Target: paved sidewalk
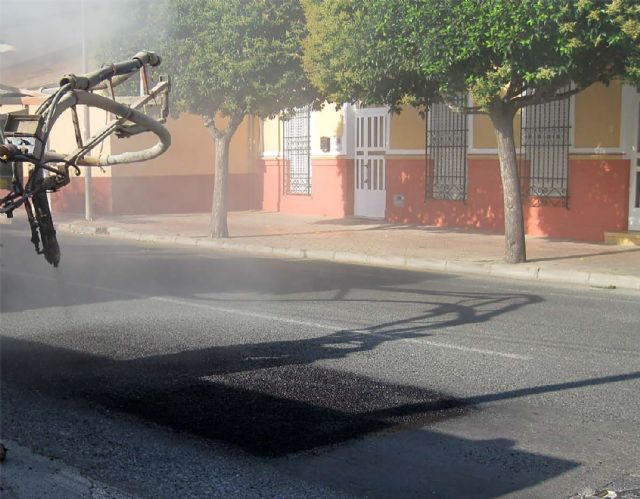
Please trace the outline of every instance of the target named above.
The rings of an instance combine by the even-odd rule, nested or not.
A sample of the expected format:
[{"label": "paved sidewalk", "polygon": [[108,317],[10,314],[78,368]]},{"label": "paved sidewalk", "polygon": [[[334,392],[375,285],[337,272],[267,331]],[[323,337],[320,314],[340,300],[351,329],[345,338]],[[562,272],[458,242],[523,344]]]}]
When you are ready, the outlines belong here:
[{"label": "paved sidewalk", "polygon": [[528,263],[509,266],[503,263],[504,236],[500,235],[431,227],[398,225],[358,219],[330,219],[262,212],[235,212],[229,214],[230,239],[214,240],[208,236],[209,214],[148,215],[101,218],[89,223],[79,217],[57,216],[59,230],[76,233],[172,244],[233,250],[287,257],[329,260],[340,262],[467,274],[484,275],[608,288],[640,290],[640,247],[571,242],[527,237]]}]

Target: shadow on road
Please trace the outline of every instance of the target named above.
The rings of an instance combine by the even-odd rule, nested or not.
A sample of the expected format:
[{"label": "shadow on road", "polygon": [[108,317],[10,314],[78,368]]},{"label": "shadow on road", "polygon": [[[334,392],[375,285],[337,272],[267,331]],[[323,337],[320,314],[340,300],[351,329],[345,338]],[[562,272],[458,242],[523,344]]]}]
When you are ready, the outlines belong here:
[{"label": "shadow on road", "polygon": [[[13,424],[5,415],[12,393],[39,393],[54,404],[75,403],[120,411],[149,422],[240,448],[256,456],[275,458],[295,453],[332,455],[328,450],[348,441],[405,441],[404,445],[389,444],[390,455],[378,454],[379,460],[334,471],[348,475],[344,483],[353,485],[355,492],[382,497],[415,497],[425,483],[436,483],[438,474],[471,480],[475,487],[453,497],[494,498],[529,487],[574,468],[578,463],[515,449],[515,442],[503,440],[471,440],[419,429],[445,419],[464,416],[480,403],[536,393],[536,388],[462,399],[418,387],[389,383],[359,375],[317,366],[318,361],[328,361],[373,351],[384,343],[428,336],[440,328],[483,322],[542,300],[539,296],[513,293],[447,291],[449,276],[303,261],[286,261],[263,258],[200,257],[193,254],[163,250],[139,250],[113,245],[103,249],[94,243],[73,256],[73,265],[58,273],[52,270],[30,277],[19,271],[3,272],[3,287],[13,292],[2,297],[2,311],[16,313],[112,301],[153,298],[158,295],[206,303],[266,301],[276,304],[332,302],[374,306],[407,306],[406,317],[332,332],[326,335],[265,342],[215,346],[119,361],[92,353],[91,342],[79,341],[85,336],[106,341],[118,336],[145,353],[145,336],[130,322],[92,323],[87,331],[61,331],[74,339],[74,350],[48,344],[61,340],[60,332],[35,331],[38,342],[2,336],[0,356],[4,427]],[[557,391],[622,379],[586,380],[580,384],[555,385],[546,389]],[[370,469],[375,476],[365,481],[362,469]],[[126,253],[126,258],[109,255],[109,251]],[[163,328],[174,327],[168,315]],[[375,433],[379,438],[362,440]],[[219,334],[212,323],[212,336]],[[640,377],[636,372],[624,379]]]},{"label": "shadow on road", "polygon": [[[461,399],[453,399],[443,394],[415,387],[391,384],[362,376],[284,360],[267,363],[253,355],[266,353],[270,348],[256,350],[255,345],[223,347],[128,361],[116,361],[70,350],[4,337],[1,346],[2,378],[3,390],[14,386],[44,394],[50,399],[80,401],[135,415],[143,420],[195,435],[240,447],[256,456],[274,457],[321,448],[326,449],[315,456],[320,461],[332,455],[331,446],[375,433],[379,436],[368,445],[385,449],[372,449],[373,462],[364,455],[361,463],[346,463],[332,481],[355,492],[381,497],[393,491],[395,497],[411,497],[424,483],[446,483],[464,495],[439,495],[445,497],[494,498],[532,486],[576,467],[578,463],[515,449],[513,440],[471,440],[421,429],[440,420],[463,416],[480,403],[554,391],[558,391],[640,378],[640,372]],[[311,344],[302,342],[299,351],[308,357]],[[319,470],[317,479],[328,472]],[[12,424],[2,416],[6,427]],[[407,473],[422,470],[418,476]],[[344,473],[354,473],[346,479]]]}]

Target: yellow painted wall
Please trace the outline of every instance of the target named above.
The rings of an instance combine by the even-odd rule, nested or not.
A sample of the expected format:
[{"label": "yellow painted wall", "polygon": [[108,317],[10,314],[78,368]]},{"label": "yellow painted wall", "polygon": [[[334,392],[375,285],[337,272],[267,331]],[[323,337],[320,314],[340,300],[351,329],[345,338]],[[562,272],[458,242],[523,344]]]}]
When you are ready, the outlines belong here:
[{"label": "yellow painted wall", "polygon": [[[214,173],[214,140],[205,127],[200,116],[183,114],[177,119],[169,119],[166,125],[172,137],[172,144],[168,151],[158,158],[142,163],[112,167],[113,175],[118,177],[127,176],[146,176],[189,175],[209,175]],[[256,168],[256,162],[251,157],[252,152],[255,159],[259,137],[255,118],[246,118],[234,134],[230,147],[229,172],[233,174],[251,172]],[[142,149],[153,145],[156,140],[154,134],[146,133],[126,139],[112,138],[112,145],[113,153]],[[254,121],[253,129],[254,133],[253,146],[249,141],[249,119]]]},{"label": "yellow painted wall", "polygon": [[5,105],[0,105],[0,114],[7,114],[11,112],[14,112],[19,111],[25,109],[25,106],[21,105],[11,105],[3,104]]},{"label": "yellow painted wall", "polygon": [[576,95],[575,102],[575,137],[574,146],[582,148],[611,147],[620,147],[621,101],[621,82],[615,81],[608,86],[598,83],[593,85]]},{"label": "yellow painted wall", "polygon": [[[151,161],[129,165],[122,165],[106,168],[104,172],[99,168],[92,168],[92,175],[98,177],[106,177],[174,175],[191,175],[212,174],[214,167],[214,141],[205,127],[200,116],[184,114],[177,119],[169,119],[166,125],[172,137],[172,144],[168,151],[158,158]],[[260,134],[259,119],[255,117],[247,117],[241,124],[234,135],[230,147],[230,158],[229,169],[230,173],[245,173],[254,172],[257,167],[256,157],[259,152]],[[105,155],[145,149],[155,144],[157,140],[153,134],[146,133],[126,139],[120,139],[113,135],[92,151],[91,155]],[[70,153],[77,148],[71,113],[69,109],[59,117],[50,135],[50,149],[60,153]],[[102,129],[112,117],[102,110],[93,108],[90,115],[92,135]],[[25,109],[20,105],[3,105],[0,109],[0,114]],[[81,132],[84,128],[84,113],[82,106],[78,106],[78,115]],[[37,106],[32,106],[29,112],[34,112]]]},{"label": "yellow painted wall", "polygon": [[[70,153],[77,149],[77,145],[74,130],[71,111],[67,109],[59,118],[56,122],[51,132],[49,142],[50,149],[59,153]],[[90,131],[92,136],[104,127],[110,119],[107,113],[102,110],[93,107],[90,111]],[[106,155],[110,154],[111,148],[109,138],[100,145],[92,150],[90,155]],[[110,177],[112,173],[110,168],[105,168],[104,171],[99,168],[92,168],[91,175],[95,177]],[[83,106],[78,106],[78,117],[81,133],[84,131],[84,111]],[[83,176],[85,169],[81,167],[81,176]],[[71,174],[75,177],[75,172]]]},{"label": "yellow painted wall", "polygon": [[[390,149],[413,149],[424,150],[426,141],[425,124],[416,108],[409,106],[404,106],[400,115],[394,114],[391,116],[390,143]],[[473,147],[479,149],[494,149],[497,147],[494,129],[489,117],[485,115],[472,115],[468,117],[469,121],[469,126],[473,126]],[[519,112],[514,119],[514,136],[517,148],[520,144],[521,114]]]},{"label": "yellow painted wall", "polygon": [[[57,120],[49,136],[49,150],[61,153],[71,153],[77,149],[77,145],[71,115],[71,111],[67,110]],[[106,125],[106,112],[96,108],[90,110],[90,129],[93,134]],[[4,114],[25,109],[25,106],[19,105],[2,105],[0,108],[0,113]],[[111,176],[110,168],[103,171],[98,168],[92,168],[92,175],[98,177],[107,177]],[[84,130],[84,115],[83,106],[78,106],[78,117],[81,131]],[[107,140],[102,147],[102,154],[109,154],[110,149],[109,140]],[[26,106],[29,113],[36,113],[37,105]],[[92,151],[92,154],[98,154],[101,149],[98,147]],[[81,168],[81,177],[85,169]]]},{"label": "yellow painted wall", "polygon": [[411,106],[403,106],[400,114],[392,114],[390,118],[390,149],[413,149],[424,150],[426,146],[426,136],[425,121],[420,115],[417,109]]},{"label": "yellow painted wall", "polygon": [[315,148],[319,148],[319,137],[336,137],[341,138],[343,133],[344,123],[344,118],[342,109],[337,110],[333,104],[325,104],[323,108],[319,111],[313,112],[312,120],[314,124],[316,137],[312,137]]},{"label": "yellow painted wall", "polygon": [[[344,114],[342,109],[336,109],[335,105],[326,103],[320,111],[312,111],[312,130],[315,136],[311,137],[312,145],[312,149],[316,150],[320,148],[320,137],[334,137],[338,139],[342,139],[344,128]],[[267,119],[262,121],[262,131],[263,135],[262,144],[262,153],[272,154],[281,152],[283,147],[282,141],[283,125],[281,119],[277,118]]]},{"label": "yellow painted wall", "polygon": [[[621,97],[621,84],[613,81],[608,87],[602,84],[595,84],[578,94],[575,99],[575,134],[574,147],[585,148],[608,147],[620,147]],[[473,118],[473,144],[476,149],[496,149],[496,141],[493,127],[487,115],[477,115]],[[520,145],[521,114],[519,112],[514,121],[514,130],[516,145]]]},{"label": "yellow painted wall", "polygon": [[262,139],[263,151],[261,152],[274,153],[281,150],[282,121],[277,117],[275,118],[263,120],[262,127]]},{"label": "yellow painted wall", "polygon": [[485,115],[475,115],[470,118],[473,122],[473,147],[480,149],[493,149],[497,148],[496,138],[493,126],[489,117]]},{"label": "yellow painted wall", "polygon": [[[494,128],[489,117],[486,115],[479,114],[470,116],[469,119],[473,127],[473,142],[472,146],[477,149],[496,149],[497,145]],[[521,131],[521,112],[518,112],[514,119],[514,136],[516,147],[520,147]]]},{"label": "yellow painted wall", "polygon": [[252,142],[250,134],[252,117],[245,118],[235,133],[230,145],[229,173],[248,173],[254,171],[255,165],[255,155],[253,158],[251,153],[256,151],[255,145]]}]

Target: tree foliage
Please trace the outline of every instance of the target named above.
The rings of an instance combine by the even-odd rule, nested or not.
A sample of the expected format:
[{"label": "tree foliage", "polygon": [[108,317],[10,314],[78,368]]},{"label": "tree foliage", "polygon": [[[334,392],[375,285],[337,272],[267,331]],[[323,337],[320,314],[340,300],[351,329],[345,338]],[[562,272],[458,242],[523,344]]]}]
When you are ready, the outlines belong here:
[{"label": "tree foliage", "polygon": [[[127,47],[134,38],[146,37],[150,40],[160,40],[158,49],[163,58],[163,72],[169,72],[172,79],[171,103],[175,111],[201,115],[216,144],[216,161],[212,224],[212,234],[217,237],[226,237],[228,155],[230,140],[245,116],[271,117],[279,113],[317,101],[317,93],[309,82],[302,68],[302,38],[307,34],[304,12],[298,0],[166,0],[151,2],[136,0],[132,17],[136,17],[141,29],[140,35],[124,40]],[[114,45],[119,51],[122,43]]]},{"label": "tree foliage", "polygon": [[313,82],[335,100],[395,105],[407,99],[431,97],[435,86],[440,96],[461,92],[471,92],[480,111],[490,112],[492,103],[508,100],[519,107],[557,97],[554,92],[572,82],[581,89],[597,81],[608,83],[613,78],[623,76],[637,79],[640,48],[640,4],[635,0],[465,0],[372,0],[368,2],[353,0],[303,0],[309,21],[309,35],[305,41],[305,65]]},{"label": "tree foliage", "polygon": [[[216,165],[211,227],[213,237],[224,237],[228,235],[227,222],[227,182],[230,139],[246,115],[265,117],[316,101],[316,93],[308,81],[302,68],[302,39],[306,33],[305,15],[298,0],[169,0],[168,56],[174,77],[174,99],[179,110],[201,114],[216,143]],[[227,118],[221,126],[218,117]]]},{"label": "tree foliage", "polygon": [[496,129],[505,203],[506,261],[513,262],[525,261],[524,230],[512,120],[519,108],[568,96],[596,82],[608,83],[614,78],[640,79],[640,4],[634,0],[453,0],[307,0],[304,5],[310,20],[308,37],[305,42],[305,65],[314,83],[338,101],[359,101],[397,106],[401,102],[413,101],[421,104],[436,98],[451,102],[450,96],[470,92],[474,106],[460,111],[489,114]]},{"label": "tree foliage", "polygon": [[516,3],[509,0],[473,1],[431,1],[419,2],[374,0],[372,4],[386,12],[387,16],[406,20],[395,46],[405,66],[438,82],[441,94],[469,90],[482,111],[489,112],[496,101],[508,101],[518,107],[555,98],[557,91],[572,83],[580,90],[597,81],[608,83],[612,78],[627,75],[633,54],[638,55],[638,3],[632,0],[522,0]]},{"label": "tree foliage", "polygon": [[301,40],[306,32],[304,12],[297,0],[170,0],[170,10],[172,20],[169,26],[168,37],[169,42],[168,52],[175,79],[175,93],[179,109],[212,117],[217,115],[230,116],[253,114],[263,117],[274,116],[282,110],[311,103],[318,97],[301,68]]},{"label": "tree foliage", "polygon": [[[157,71],[151,71],[149,76],[152,80],[160,73],[167,73],[164,43],[167,29],[167,0],[153,0],[153,4],[146,0],[110,0],[108,7],[104,11],[105,16],[104,24],[110,28],[103,30],[92,52],[92,56],[97,64],[108,64],[129,59],[137,52],[141,50],[149,50],[154,51],[161,55],[163,63]],[[135,77],[115,88],[116,95],[137,95],[139,91],[139,83]]]},{"label": "tree foliage", "polygon": [[[302,0],[306,14],[309,34],[304,40],[304,65],[314,86],[320,89],[328,100],[335,103],[358,102],[364,105],[387,104],[395,108],[404,103],[410,103],[420,107],[434,94],[435,87],[429,80],[408,67],[401,66],[397,58],[398,53],[391,45],[401,38],[399,33],[391,34],[398,26],[393,19],[378,19],[377,13],[364,2],[349,0]],[[372,29],[377,22],[378,29]]]}]

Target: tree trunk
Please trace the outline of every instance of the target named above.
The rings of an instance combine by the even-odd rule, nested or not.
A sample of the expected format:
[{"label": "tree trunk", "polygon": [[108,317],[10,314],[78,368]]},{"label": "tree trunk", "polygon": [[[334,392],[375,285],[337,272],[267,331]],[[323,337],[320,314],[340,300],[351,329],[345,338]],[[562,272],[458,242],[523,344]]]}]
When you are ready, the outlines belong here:
[{"label": "tree trunk", "polygon": [[231,134],[227,133],[219,133],[214,135],[215,149],[214,188],[213,195],[212,211],[210,222],[211,236],[215,238],[228,238],[227,216],[228,206],[227,197],[227,193],[229,162],[229,149],[231,138]]},{"label": "tree trunk", "polygon": [[521,263],[526,261],[526,253],[523,212],[518,171],[513,128],[513,121],[515,114],[515,107],[499,104],[491,111],[490,116],[495,130],[503,190],[505,235],[505,254],[504,258],[506,263]]},{"label": "tree trunk", "polygon": [[244,117],[244,113],[240,113],[232,115],[225,129],[221,130],[216,127],[214,116],[207,115],[203,115],[204,123],[210,134],[214,140],[215,150],[214,184],[212,210],[210,221],[210,226],[211,236],[215,238],[224,238],[228,237],[227,217],[228,207],[228,187],[229,153],[230,143],[234,134]]}]

